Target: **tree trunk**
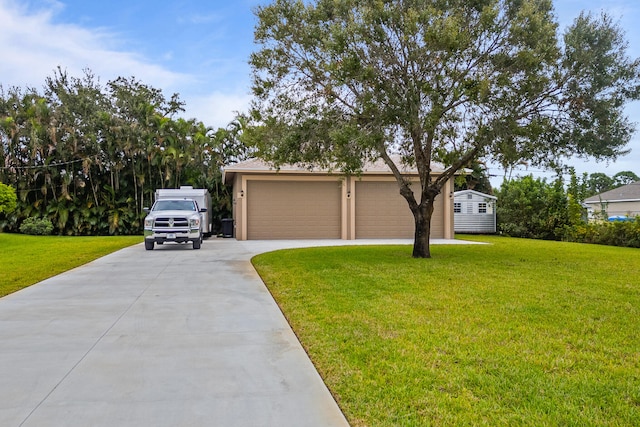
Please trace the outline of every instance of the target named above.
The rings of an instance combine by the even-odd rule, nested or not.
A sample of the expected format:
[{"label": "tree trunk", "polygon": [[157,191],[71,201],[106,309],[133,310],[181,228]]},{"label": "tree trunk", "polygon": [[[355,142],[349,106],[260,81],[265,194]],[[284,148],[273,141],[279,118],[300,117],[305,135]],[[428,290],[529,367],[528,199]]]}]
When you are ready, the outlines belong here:
[{"label": "tree trunk", "polygon": [[433,210],[433,200],[428,201],[424,201],[419,205],[417,209],[413,211],[415,222],[415,226],[414,243],[412,256],[415,258],[431,258],[430,249],[430,227]]}]

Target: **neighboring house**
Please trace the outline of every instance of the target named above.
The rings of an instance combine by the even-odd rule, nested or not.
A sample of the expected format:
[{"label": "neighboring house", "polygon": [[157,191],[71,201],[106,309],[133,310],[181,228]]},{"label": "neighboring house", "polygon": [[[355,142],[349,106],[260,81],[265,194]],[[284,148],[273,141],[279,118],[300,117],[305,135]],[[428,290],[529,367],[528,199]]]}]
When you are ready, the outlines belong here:
[{"label": "neighboring house", "polygon": [[[392,173],[382,161],[367,165],[359,176],[348,176],[327,171],[310,170],[303,167],[287,165],[275,170],[261,160],[250,160],[225,167],[223,174],[224,183],[233,187],[233,216],[235,227],[235,237],[239,240],[284,239],[326,239],[413,238],[415,229],[413,216],[406,201],[399,193],[399,187]],[[453,215],[453,181],[449,180],[443,189],[442,194],[437,197],[431,225],[431,237],[449,239],[454,238]],[[400,170],[418,184],[419,178],[416,169]],[[433,165],[434,173],[439,173]]]},{"label": "neighboring house", "polygon": [[622,186],[585,199],[583,203],[587,210],[589,219],[606,219],[610,217],[627,217],[631,218],[640,215],[640,181]]},{"label": "neighboring house", "polygon": [[497,197],[472,190],[462,190],[454,193],[454,221],[456,233],[496,233],[496,205]]}]

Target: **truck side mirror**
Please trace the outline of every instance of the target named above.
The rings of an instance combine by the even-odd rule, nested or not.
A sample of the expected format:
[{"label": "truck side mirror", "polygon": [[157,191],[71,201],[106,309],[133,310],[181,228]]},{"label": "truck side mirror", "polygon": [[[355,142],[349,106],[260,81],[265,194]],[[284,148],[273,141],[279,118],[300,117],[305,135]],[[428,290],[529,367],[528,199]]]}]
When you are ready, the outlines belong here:
[{"label": "truck side mirror", "polygon": [[205,208],[201,208],[199,212],[203,213],[208,211],[207,210],[206,208]]}]

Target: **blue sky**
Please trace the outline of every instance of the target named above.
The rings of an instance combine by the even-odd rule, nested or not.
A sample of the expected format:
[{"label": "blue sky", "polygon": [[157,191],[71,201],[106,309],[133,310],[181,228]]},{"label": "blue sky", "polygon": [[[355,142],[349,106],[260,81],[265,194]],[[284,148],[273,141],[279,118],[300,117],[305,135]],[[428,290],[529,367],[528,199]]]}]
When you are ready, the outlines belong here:
[{"label": "blue sky", "polygon": [[[194,117],[209,126],[224,127],[232,120],[236,111],[245,111],[250,101],[250,71],[247,60],[253,49],[254,7],[269,0],[112,0],[106,1],[76,0],[0,0],[0,83],[5,87],[13,86],[41,88],[56,67],[60,66],[74,76],[80,76],[85,68],[90,68],[103,84],[117,76],[134,76],[142,82],[163,90],[167,97],[176,91],[187,104],[185,117]],[[640,57],[640,0],[554,0],[556,11],[561,28],[571,23],[581,10],[606,11],[626,30],[630,55]],[[611,175],[623,170],[631,170],[640,176],[640,130],[630,145],[632,153],[613,164],[573,161],[579,172],[603,172]],[[640,124],[640,106],[634,104],[628,111],[632,120]],[[532,173],[536,176],[550,176],[536,169],[523,169],[520,174]],[[491,173],[500,175],[504,172],[492,167]]]},{"label": "blue sky", "polygon": [[0,0],[0,44],[3,50],[0,62],[0,83],[5,87],[14,86],[40,88],[58,65],[73,75],[80,76],[85,68],[90,68],[103,84],[117,76],[133,76],[145,83],[163,90],[168,97],[176,91],[187,104],[186,117],[195,117],[210,126],[223,127],[235,116],[234,111],[244,111],[249,103],[250,70],[246,62],[253,48],[254,19],[252,11],[258,0],[213,1],[209,0],[115,0],[103,1],[81,0]]}]

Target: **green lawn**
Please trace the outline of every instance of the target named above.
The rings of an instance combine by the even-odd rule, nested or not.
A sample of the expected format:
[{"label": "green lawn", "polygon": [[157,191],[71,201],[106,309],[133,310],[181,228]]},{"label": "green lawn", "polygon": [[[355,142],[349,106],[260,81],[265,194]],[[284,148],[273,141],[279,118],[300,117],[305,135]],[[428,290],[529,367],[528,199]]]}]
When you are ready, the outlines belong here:
[{"label": "green lawn", "polygon": [[352,426],[482,425],[495,426],[633,426],[640,421],[640,250],[602,246],[491,237],[479,237],[492,245],[432,246],[433,259],[412,259],[410,246],[319,248],[281,251],[258,256],[253,261],[347,417]]},{"label": "green lawn", "polygon": [[43,236],[32,236],[17,234],[0,233],[0,297],[16,291],[62,272],[84,264],[107,254],[128,246],[142,242],[142,236],[77,237]]}]

